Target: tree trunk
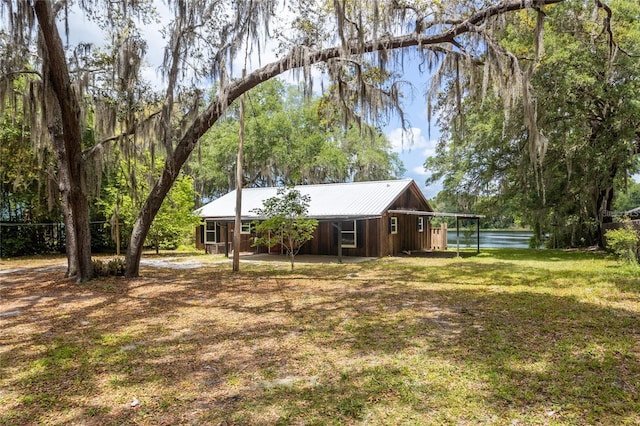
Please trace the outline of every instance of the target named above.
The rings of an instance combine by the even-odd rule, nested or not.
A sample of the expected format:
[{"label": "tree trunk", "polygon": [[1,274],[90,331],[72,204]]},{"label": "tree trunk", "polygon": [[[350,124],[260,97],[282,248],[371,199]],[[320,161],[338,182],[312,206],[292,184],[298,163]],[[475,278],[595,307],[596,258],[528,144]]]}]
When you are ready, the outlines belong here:
[{"label": "tree trunk", "polygon": [[[63,215],[65,238],[65,249],[67,256],[67,269],[65,277],[73,277],[77,275],[78,271],[77,245],[73,217],[73,211],[71,210],[69,196],[71,186],[68,174],[68,168],[67,159],[65,152],[64,137],[59,105],[55,99],[55,94],[52,89],[50,84],[45,80],[43,85],[45,93],[44,102],[44,113],[46,117],[48,129],[52,139],[53,146],[56,156],[58,167],[57,181],[60,194],[61,208]],[[43,69],[48,69],[48,63],[44,57]]]},{"label": "tree trunk", "polygon": [[[598,121],[592,128],[591,144],[595,147],[604,147],[604,153],[609,159],[608,173],[598,179],[596,186],[596,193],[594,194],[596,227],[596,237],[599,248],[605,248],[604,228],[603,224],[612,220],[608,213],[613,209],[614,189],[615,182],[619,168],[619,164],[623,164],[625,159],[611,149],[610,140],[615,140],[618,136],[616,132],[608,126],[604,126]],[[601,114],[607,118],[609,118],[605,111]]]},{"label": "tree trunk", "polygon": [[[69,240],[75,242],[75,247],[68,247],[68,260],[70,265],[77,264],[76,276],[78,283],[92,278],[91,247],[91,241],[89,225],[89,206],[86,187],[86,172],[83,166],[82,147],[82,133],[80,117],[80,108],[77,96],[71,83],[62,42],[55,23],[51,2],[39,0],[34,2],[34,8],[40,28],[40,34],[44,42],[44,50],[48,66],[43,71],[43,79],[51,88],[58,103],[62,125],[64,144],[64,151],[57,154],[65,159],[66,164],[59,164],[60,168],[64,168],[60,175],[64,180],[63,184],[68,193],[65,197],[68,211],[65,216],[71,225],[69,230],[76,237]],[[62,207],[65,208],[65,200]]]},{"label": "tree trunk", "polygon": [[295,270],[294,269],[295,256],[296,252],[294,250],[294,244],[292,239],[290,235],[289,237],[289,247],[290,247],[289,251],[291,267],[291,271]]},{"label": "tree trunk", "polygon": [[[175,167],[172,160],[176,157],[180,160],[184,154],[179,147],[174,151],[174,155],[167,157],[162,175],[152,190],[141,210],[139,215],[134,224],[129,245],[127,249],[125,261],[126,262],[125,273],[125,277],[137,277],[139,274],[139,265],[145,240],[148,234],[151,225],[155,216],[159,210],[166,195],[169,191],[179,172],[180,167]],[[185,156],[180,165],[183,164],[187,157]]]},{"label": "tree trunk", "polygon": [[244,126],[245,122],[244,99],[244,93],[240,97],[239,133],[238,150],[237,154],[236,175],[236,207],[234,227],[234,235],[233,239],[234,243],[232,270],[236,272],[240,270],[239,258],[241,242],[241,232],[242,194],[243,178],[244,146]]},{"label": "tree trunk", "polygon": [[[606,188],[601,188],[598,193],[596,199],[596,217],[597,221],[596,234],[597,241],[599,248],[605,248],[604,223],[610,222],[611,218],[607,216],[608,212],[612,210],[614,190],[612,185]],[[612,168],[612,174],[615,175],[614,169],[617,170],[617,166]]]},{"label": "tree trunk", "polygon": [[70,205],[69,195],[70,191],[70,183],[68,173],[68,168],[66,162],[66,157],[64,154],[64,142],[62,139],[62,134],[57,132],[50,126],[49,128],[52,133],[54,149],[56,151],[59,170],[58,171],[58,185],[61,196],[61,206],[63,214],[63,219],[65,227],[65,243],[67,258],[67,271],[65,275],[67,277],[77,276],[78,272],[79,260],[77,256],[77,244],[73,218],[73,212]]}]

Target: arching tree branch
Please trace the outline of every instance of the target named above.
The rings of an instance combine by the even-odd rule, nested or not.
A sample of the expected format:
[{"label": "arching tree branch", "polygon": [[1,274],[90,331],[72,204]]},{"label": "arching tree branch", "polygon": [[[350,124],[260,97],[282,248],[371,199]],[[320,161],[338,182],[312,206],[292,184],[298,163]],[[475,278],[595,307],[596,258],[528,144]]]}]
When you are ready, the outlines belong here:
[{"label": "arching tree branch", "polygon": [[344,42],[339,46],[318,50],[311,50],[304,46],[296,46],[284,58],[259,68],[246,76],[221,87],[219,94],[202,113],[198,115],[177,144],[173,153],[167,157],[163,171],[147,199],[134,226],[127,254],[126,276],[138,276],[142,247],[150,225],[158,211],[164,198],[170,189],[178,175],[180,170],[197,144],[199,139],[222,115],[228,106],[243,93],[272,78],[292,69],[306,67],[340,57],[346,57],[381,51],[387,51],[417,46],[423,46],[453,43],[456,36],[473,31],[477,31],[477,27],[491,18],[508,12],[558,3],[564,0],[539,0],[534,2],[523,0],[501,2],[473,14],[465,20],[440,33],[434,34],[413,33],[399,36],[389,36],[363,42]]}]

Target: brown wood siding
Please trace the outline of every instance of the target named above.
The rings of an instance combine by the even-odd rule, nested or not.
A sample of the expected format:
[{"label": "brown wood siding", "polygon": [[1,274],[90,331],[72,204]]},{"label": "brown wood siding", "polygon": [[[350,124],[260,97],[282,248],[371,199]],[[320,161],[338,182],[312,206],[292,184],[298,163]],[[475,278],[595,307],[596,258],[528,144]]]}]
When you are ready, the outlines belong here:
[{"label": "brown wood siding", "polygon": [[[381,240],[386,242],[386,247],[381,248],[382,256],[387,255],[397,255],[404,251],[425,250],[429,250],[430,230],[430,226],[429,221],[425,216],[424,221],[424,232],[418,232],[418,215],[410,215],[387,213],[382,220],[384,230],[381,233]],[[410,185],[391,205],[389,210],[400,210],[433,211],[424,199],[417,185]],[[390,217],[398,217],[398,230],[397,234],[391,234],[390,229]]]},{"label": "brown wood siding", "polygon": [[413,215],[398,215],[398,235],[400,235],[400,251],[413,251],[426,249],[427,245],[427,233],[418,231],[418,222],[419,216]]},{"label": "brown wood siding", "polygon": [[379,256],[382,257],[387,256],[392,254],[391,246],[392,247],[389,228],[389,214],[384,214],[382,218],[379,221],[379,228],[378,232],[379,238]]},{"label": "brown wood siding", "polygon": [[[379,244],[379,225],[380,219],[362,219],[356,221],[356,236],[357,248],[343,248],[342,251],[343,256],[355,256],[380,257]],[[306,243],[300,250],[299,254],[313,254],[338,256],[338,243],[339,239],[337,226],[333,225],[337,222],[324,221],[319,223],[312,240]]]},{"label": "brown wood siding", "polygon": [[337,249],[332,253],[332,248],[334,245],[333,228],[332,223],[328,222],[319,222],[318,226],[315,231],[312,239],[304,244],[299,253],[302,254],[312,254],[333,255],[337,255]]},{"label": "brown wood siding", "polygon": [[432,211],[432,210],[424,200],[424,198],[421,194],[417,194],[416,191],[420,191],[417,185],[410,185],[392,204],[389,209],[392,210],[409,210]]},{"label": "brown wood siding", "polygon": [[[415,215],[394,214],[388,213],[385,218],[386,226],[387,255],[397,255],[405,251],[429,250],[429,224],[428,220],[424,219],[424,230],[419,233],[418,226],[418,220],[419,216]],[[397,233],[393,235],[390,231],[390,224],[392,216],[397,218]]]},{"label": "brown wood siding", "polygon": [[[240,239],[240,252],[257,252],[256,247],[253,247],[252,244],[255,238],[255,233],[251,232],[253,233],[247,234],[241,234]],[[227,233],[227,237],[226,241],[231,243],[230,246],[233,250],[234,223],[232,222],[225,223],[221,223],[220,230],[221,228],[221,240],[219,241],[224,241],[224,231],[226,227]]]},{"label": "brown wood siding", "polygon": [[380,240],[379,233],[381,219],[370,219],[365,221],[365,232],[364,232],[366,240],[366,252],[365,256],[370,257],[379,257],[381,256],[379,240]]},{"label": "brown wood siding", "polygon": [[400,222],[398,219],[398,233],[395,234],[391,233],[391,218],[399,216],[395,214],[388,214],[386,219],[387,229],[387,236],[386,238],[388,243],[387,245],[388,255],[395,256],[401,252],[401,243],[400,238],[401,234],[399,230],[400,228]]},{"label": "brown wood siding", "polygon": [[[224,242],[230,245],[229,246],[229,251],[233,250],[233,245],[229,243],[233,243],[233,223],[225,222],[216,222],[216,244],[221,247],[224,247]],[[249,234],[242,234],[241,239],[240,252],[258,252],[258,248],[251,246],[255,237],[255,233]],[[195,229],[196,243],[196,248],[206,250],[206,246],[210,244],[204,244],[204,225],[200,225]]]},{"label": "brown wood siding", "polygon": [[[381,257],[389,255],[398,255],[404,250],[430,250],[430,233],[431,227],[429,221],[425,219],[423,232],[418,232],[418,216],[412,215],[398,215],[385,214],[382,218],[357,220],[357,248],[342,248],[343,256],[354,256]],[[300,250],[300,254],[337,255],[338,232],[333,222],[323,222],[319,223],[312,240],[306,243]],[[241,235],[240,252],[267,252],[266,247],[253,247],[252,242],[255,237],[254,233]],[[233,223],[220,223],[218,227],[218,243],[233,242]],[[205,250],[205,245],[203,241],[203,224],[196,229],[196,248]],[[398,234],[391,234],[389,228],[389,221],[392,216],[398,217]],[[234,246],[230,244],[230,251]]]},{"label": "brown wood siding", "polygon": [[197,250],[204,250],[205,246],[203,239],[204,235],[204,225],[198,225],[195,230],[195,246]]}]

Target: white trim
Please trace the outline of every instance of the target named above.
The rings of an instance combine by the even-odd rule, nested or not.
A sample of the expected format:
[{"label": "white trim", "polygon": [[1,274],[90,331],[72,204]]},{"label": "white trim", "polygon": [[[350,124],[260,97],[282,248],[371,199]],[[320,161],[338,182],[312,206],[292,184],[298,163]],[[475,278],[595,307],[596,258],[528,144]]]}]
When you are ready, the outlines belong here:
[{"label": "white trim", "polygon": [[392,216],[391,218],[390,216],[390,233],[393,234],[397,234],[398,232],[398,219],[396,216]]},{"label": "white trim", "polygon": [[[340,241],[342,249],[343,248],[357,248],[357,221],[353,219],[353,230],[349,230],[345,231],[344,229],[341,229]],[[353,244],[344,244],[343,241],[343,236],[345,233],[348,234],[353,234]]]},{"label": "white trim", "polygon": [[[247,221],[243,221],[242,223],[241,221],[241,229],[240,233],[243,234],[250,234],[251,232],[251,222]],[[245,225],[248,226],[248,229],[245,229]]]},{"label": "white trim", "polygon": [[418,232],[420,233],[424,232],[424,217],[422,216],[418,216]]},{"label": "white trim", "polygon": [[[207,244],[213,244],[217,243],[217,224],[215,221],[207,220],[205,221],[204,238],[204,243]],[[210,234],[214,235],[213,236],[213,240],[212,242],[209,238]],[[212,225],[212,229],[208,229],[210,225]]]}]

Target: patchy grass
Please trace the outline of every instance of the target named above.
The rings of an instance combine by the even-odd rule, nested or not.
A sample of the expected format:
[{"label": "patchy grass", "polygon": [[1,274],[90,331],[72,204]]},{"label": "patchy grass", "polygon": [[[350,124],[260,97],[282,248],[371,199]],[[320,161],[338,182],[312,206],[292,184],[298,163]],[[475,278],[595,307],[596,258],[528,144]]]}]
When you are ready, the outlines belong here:
[{"label": "patchy grass", "polygon": [[231,273],[229,263],[207,263],[205,255],[196,259],[205,264],[197,269],[143,268],[141,278],[133,280],[111,277],[79,285],[62,278],[63,272],[51,258],[2,262],[0,280],[0,425],[41,424],[227,424],[250,425],[321,424],[551,424],[640,424],[640,273],[596,253],[523,250],[484,250],[480,256],[464,258],[389,258],[358,264],[298,264],[292,273],[286,263],[243,263],[241,273]]}]

